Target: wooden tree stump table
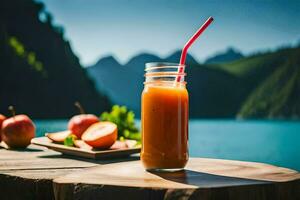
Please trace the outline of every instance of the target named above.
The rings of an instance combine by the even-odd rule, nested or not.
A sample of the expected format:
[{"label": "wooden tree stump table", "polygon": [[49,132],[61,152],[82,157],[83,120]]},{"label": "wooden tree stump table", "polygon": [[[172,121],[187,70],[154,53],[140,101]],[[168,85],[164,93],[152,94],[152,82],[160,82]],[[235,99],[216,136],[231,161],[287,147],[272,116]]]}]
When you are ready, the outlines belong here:
[{"label": "wooden tree stump table", "polygon": [[300,175],[297,171],[265,164],[249,162],[201,158],[191,158],[185,170],[176,172],[149,172],[145,171],[137,157],[131,157],[124,159],[119,159],[99,161],[84,159],[76,159],[64,156],[59,153],[43,148],[32,145],[26,151],[16,151],[0,149],[0,200],[13,199],[128,199],[184,199],[199,199],[203,200],[214,199],[220,199],[224,200],[229,199],[255,200],[261,199],[280,200],[300,200]]}]

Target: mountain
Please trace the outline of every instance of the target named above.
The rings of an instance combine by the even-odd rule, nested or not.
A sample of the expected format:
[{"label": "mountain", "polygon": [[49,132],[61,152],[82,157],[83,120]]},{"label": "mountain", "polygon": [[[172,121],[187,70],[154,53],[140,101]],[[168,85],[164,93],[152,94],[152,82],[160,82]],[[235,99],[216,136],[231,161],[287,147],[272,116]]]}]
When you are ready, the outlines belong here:
[{"label": "mountain", "polygon": [[[64,33],[63,28],[53,25],[51,14],[45,10],[44,5],[40,2],[25,0],[4,0],[0,2],[0,97],[1,101],[0,106],[0,113],[7,114],[7,106],[14,105],[18,113],[25,113],[34,118],[62,118],[69,117],[77,113],[73,103],[79,100],[86,110],[86,111],[97,114],[110,108],[110,103],[108,99],[96,90],[94,84],[89,78],[85,69],[82,68],[78,59],[73,52],[68,41],[64,39]],[[39,20],[41,15],[45,16],[43,21]]]},{"label": "mountain", "polygon": [[[190,113],[190,117],[234,117],[240,106],[241,98],[245,96],[244,93],[243,84],[240,79],[223,70],[213,69],[205,65],[199,65],[191,55],[187,55],[187,86],[189,90],[190,98],[190,104],[191,108]],[[113,103],[125,105],[134,110],[137,116],[140,116],[140,100],[143,87],[145,62],[178,62],[180,58],[181,52],[178,51],[165,58],[161,58],[155,55],[145,53],[135,56],[127,63],[123,66],[119,64],[116,60],[111,57],[101,59],[93,66],[88,67],[88,73],[95,81],[97,85],[99,85],[98,89],[108,95],[111,99]],[[223,103],[219,103],[220,99],[222,99]],[[236,89],[235,93],[231,92]]]},{"label": "mountain", "polygon": [[247,99],[240,110],[238,116],[242,118],[291,118],[300,119],[300,48],[296,48],[294,49],[289,49],[289,55],[286,55],[285,61],[273,72],[263,82],[263,83],[256,88]]},{"label": "mountain", "polygon": [[186,69],[187,75],[187,87],[189,92],[190,118],[234,118],[237,112],[240,108],[243,101],[247,93],[247,91],[243,80],[227,72],[211,68],[209,65],[191,65]]},{"label": "mountain", "polygon": [[231,47],[224,52],[217,53],[217,54],[207,59],[204,63],[206,64],[210,64],[225,63],[230,62],[244,58],[243,54]]},{"label": "mountain", "polygon": [[[233,118],[237,115],[244,118],[251,117],[263,118],[270,117],[283,117],[287,118],[300,116],[299,111],[299,57],[299,47],[295,48],[287,48],[245,57],[231,62],[227,62],[211,64],[198,64],[192,56],[188,54],[186,73],[187,71],[187,85],[190,97],[190,118]],[[165,58],[159,58],[158,56],[150,54],[141,54],[133,57],[127,64],[123,65],[119,64],[113,59],[108,63],[101,60],[95,65],[88,68],[89,75],[95,80],[97,85],[102,86],[101,91],[105,92],[111,99],[113,103],[124,104],[135,111],[138,116],[140,115],[140,99],[143,88],[145,62],[178,62],[181,53],[178,51]]]},{"label": "mountain", "polygon": [[94,79],[96,83],[98,90],[109,96],[113,103],[118,104],[125,105],[134,110],[138,115],[140,108],[140,95],[143,87],[143,83],[144,65],[146,62],[157,61],[162,61],[159,57],[149,54],[144,53],[134,57],[126,64],[123,66],[116,61],[113,57],[106,57],[101,59],[93,66],[87,68],[89,76]]},{"label": "mountain", "polygon": [[255,75],[263,74],[263,76],[270,73],[270,71],[274,71],[274,67],[275,68],[280,65],[287,60],[287,57],[296,49],[294,48],[286,48],[282,49],[279,49],[272,52],[261,53],[256,55],[246,57],[242,59],[231,62],[225,63],[221,63],[217,65],[213,66],[215,67],[223,70],[235,75],[239,77],[248,78],[253,78],[251,77]]}]

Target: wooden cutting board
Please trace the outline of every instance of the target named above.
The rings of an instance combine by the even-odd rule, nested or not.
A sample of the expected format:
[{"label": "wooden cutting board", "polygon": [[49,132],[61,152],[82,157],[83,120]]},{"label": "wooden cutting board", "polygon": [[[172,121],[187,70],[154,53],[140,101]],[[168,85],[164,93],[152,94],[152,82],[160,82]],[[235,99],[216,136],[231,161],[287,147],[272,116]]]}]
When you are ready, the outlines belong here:
[{"label": "wooden cutting board", "polygon": [[83,149],[75,147],[70,147],[60,144],[54,143],[49,139],[46,137],[39,137],[31,140],[31,143],[36,145],[43,146],[61,153],[68,155],[76,156],[85,158],[100,159],[115,157],[121,157],[128,156],[132,154],[140,153],[141,149],[142,148],[130,148],[126,149],[110,150],[91,150]]}]

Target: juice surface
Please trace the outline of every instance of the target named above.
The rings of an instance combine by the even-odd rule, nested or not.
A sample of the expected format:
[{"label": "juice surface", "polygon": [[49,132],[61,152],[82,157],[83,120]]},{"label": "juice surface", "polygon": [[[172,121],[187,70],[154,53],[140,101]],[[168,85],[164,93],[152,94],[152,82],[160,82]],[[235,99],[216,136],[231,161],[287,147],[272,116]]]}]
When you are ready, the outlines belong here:
[{"label": "juice surface", "polygon": [[142,130],[143,142],[141,155],[141,159],[146,169],[167,169],[184,168],[185,165],[188,159],[188,93],[184,85],[175,86],[172,84],[167,85],[161,84],[150,84],[145,86],[142,96]]}]

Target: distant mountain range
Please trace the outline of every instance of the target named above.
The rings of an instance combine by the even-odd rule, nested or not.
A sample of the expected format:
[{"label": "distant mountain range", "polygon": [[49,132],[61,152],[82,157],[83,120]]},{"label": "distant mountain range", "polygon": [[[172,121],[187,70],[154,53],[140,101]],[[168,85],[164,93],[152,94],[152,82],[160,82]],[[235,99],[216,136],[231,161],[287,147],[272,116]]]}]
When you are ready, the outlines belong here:
[{"label": "distant mountain range", "polygon": [[[140,54],[130,59],[128,63],[124,65],[119,64],[116,59],[110,56],[100,59],[95,65],[87,68],[88,74],[94,79],[99,90],[110,97],[113,103],[125,105],[134,110],[137,115],[140,116],[140,103],[141,93],[143,89],[144,73],[145,63],[150,62],[172,62],[176,63],[180,60],[181,51],[177,51],[164,59],[152,54]],[[224,100],[225,107],[220,104],[219,101],[225,94],[230,92],[232,88],[240,84],[240,80],[237,78],[222,70],[213,69],[205,65],[199,65],[195,59],[190,55],[188,53],[186,62],[188,77],[187,75],[188,86],[190,93],[190,103],[193,109],[190,112],[191,117],[234,117],[239,108],[239,104],[241,96],[239,93],[234,93]],[[223,89],[217,90],[223,87]]]},{"label": "distant mountain range", "polygon": [[[269,102],[270,106],[262,111],[261,106],[257,106],[262,98],[272,98],[268,96],[268,87],[263,85],[267,82],[276,82],[276,75],[272,75],[284,64],[289,69],[292,65],[290,59],[298,59],[294,54],[298,55],[299,48],[289,48],[270,53],[264,53],[257,55],[246,57],[234,49],[230,48],[225,51],[210,58],[203,64],[198,64],[196,60],[190,55],[187,56],[187,75],[188,88],[190,96],[190,116],[193,118],[229,118],[237,116],[242,117],[270,117],[274,118],[282,116],[287,117],[293,116],[300,117],[299,104],[295,99],[299,98],[300,92],[290,89],[288,101],[286,101],[284,96],[277,96],[281,98],[281,104],[285,107],[298,108],[290,110],[287,114],[283,114],[283,108],[275,114],[270,114],[272,105],[274,107],[279,100],[274,102]],[[96,64],[87,68],[88,73],[95,81],[98,89],[109,96],[113,103],[125,105],[134,110],[139,117],[140,111],[140,98],[143,87],[145,62],[178,62],[181,52],[177,51],[166,58],[161,58],[152,54],[140,54],[133,57],[126,65],[121,65],[111,56],[100,59]],[[287,70],[287,77],[294,77],[293,85],[299,83],[300,76],[295,77],[290,73],[294,70]],[[259,95],[260,87],[264,88],[264,95]],[[286,91],[287,85],[284,89],[280,84],[277,85],[282,91]],[[276,97],[275,87],[272,94]],[[286,82],[291,84],[286,78]]]},{"label": "distant mountain range", "polygon": [[[101,59],[93,66],[87,68],[88,74],[94,79],[99,90],[100,91],[106,94],[111,98],[112,102],[118,104],[125,105],[134,110],[138,115],[140,111],[140,97],[143,87],[144,75],[144,71],[145,63],[155,61],[159,62],[163,61],[170,62],[178,62],[181,53],[182,52],[178,51],[164,59],[158,57],[158,56],[150,54],[140,54],[134,57],[126,64],[124,66],[117,62],[115,58],[111,56],[105,57]],[[197,64],[196,60],[190,55],[187,55],[187,63]]]},{"label": "distant mountain range", "polygon": [[[145,62],[171,62],[178,63],[182,51],[177,51],[164,59],[152,54],[143,53],[135,56],[122,66],[115,58],[110,56],[101,59],[94,65],[87,68],[82,68],[68,41],[64,39],[64,33],[63,28],[53,25],[51,14],[45,10],[44,6],[41,2],[24,0],[11,0],[0,2],[0,113],[8,114],[7,109],[8,105],[14,105],[18,113],[25,113],[34,118],[65,118],[76,114],[73,101],[80,101],[89,113],[99,114],[105,110],[109,110],[113,103],[127,106],[135,111],[136,115],[140,117],[140,101],[143,87]],[[237,116],[243,118],[287,118],[300,119],[300,43],[298,47],[279,49],[273,52],[263,53],[250,56],[245,56],[234,48],[230,48],[207,59],[203,64],[199,64],[191,55],[187,55],[187,85],[190,96],[190,118],[233,118]],[[41,13],[46,17],[42,22],[38,17]]]}]

